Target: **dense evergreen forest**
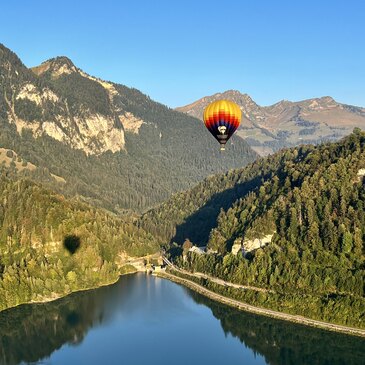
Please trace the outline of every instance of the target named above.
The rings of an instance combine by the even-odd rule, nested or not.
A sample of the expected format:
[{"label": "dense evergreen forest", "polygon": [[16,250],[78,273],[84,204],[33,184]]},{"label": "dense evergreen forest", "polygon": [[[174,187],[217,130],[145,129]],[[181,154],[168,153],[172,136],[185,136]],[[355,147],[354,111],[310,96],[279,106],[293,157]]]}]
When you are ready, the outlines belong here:
[{"label": "dense evergreen forest", "polygon": [[[121,214],[126,210],[143,211],[164,201],[173,193],[190,187],[209,175],[225,171],[230,168],[240,167],[254,160],[257,155],[240,137],[232,138],[226,154],[220,154],[216,141],[207,132],[202,122],[154,101],[139,91],[119,84],[109,83],[115,90],[111,97],[107,89],[94,79],[89,78],[79,70],[65,56],[48,61],[50,69],[38,75],[23,65],[19,58],[12,52],[0,44],[0,147],[15,151],[23,161],[33,163],[37,168],[33,170],[25,169],[20,173],[70,197],[79,196],[89,203]],[[69,143],[89,133],[87,121],[98,116],[113,120],[115,130],[124,130],[125,148],[115,152],[108,151],[88,155],[83,150],[72,148]],[[35,134],[30,130],[46,123],[52,124],[54,129],[65,133],[68,137],[68,141],[59,141],[42,132],[42,128]],[[143,122],[137,133],[124,128],[119,118],[126,115],[132,115]],[[41,105],[28,98],[18,97],[24,85],[32,85],[32,96],[41,100]],[[72,72],[54,76],[54,71],[67,66]],[[98,138],[102,140],[103,134],[92,141],[91,148],[98,152]],[[41,95],[52,92],[53,98],[45,98]],[[20,131],[15,121],[24,128]]]},{"label": "dense evergreen forest", "polygon": [[0,310],[20,303],[50,299],[77,290],[98,286],[115,281],[124,269],[121,265],[121,255],[138,256],[156,252],[158,248],[157,242],[152,235],[136,227],[131,220],[122,219],[78,201],[65,199],[62,195],[55,194],[28,180],[21,179],[15,180],[6,176],[7,172],[3,171],[0,179]]},{"label": "dense evergreen forest", "polygon": [[[167,244],[174,241],[181,244],[186,238],[199,245],[207,244],[212,254],[199,255],[178,249],[173,250],[178,264],[189,270],[203,272],[235,283],[251,285],[268,290],[265,292],[255,292],[224,288],[208,283],[203,283],[215,290],[250,303],[286,312],[303,315],[317,319],[365,328],[365,300],[364,296],[365,268],[364,242],[365,234],[365,187],[363,175],[365,164],[365,133],[357,129],[354,133],[337,143],[329,143],[318,146],[304,146],[282,151],[272,156],[260,160],[245,168],[207,179],[188,192],[177,194],[157,209],[147,213],[142,217],[140,225],[155,234]],[[232,244],[263,237],[273,233],[272,243],[245,254],[240,253],[236,256],[231,253]]]}]

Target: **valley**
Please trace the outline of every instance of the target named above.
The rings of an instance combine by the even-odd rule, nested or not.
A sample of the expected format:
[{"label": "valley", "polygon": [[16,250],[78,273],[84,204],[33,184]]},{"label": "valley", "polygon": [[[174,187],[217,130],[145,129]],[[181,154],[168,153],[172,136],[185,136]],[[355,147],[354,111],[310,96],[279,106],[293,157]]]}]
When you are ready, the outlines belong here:
[{"label": "valley", "polygon": [[[1,171],[0,282],[0,310],[24,304],[54,300],[68,294],[115,283],[121,275],[139,271],[147,272],[182,283],[220,301],[243,309],[316,326],[363,335],[365,306],[364,297],[364,172],[365,135],[358,126],[363,122],[363,109],[339,104],[329,97],[296,103],[283,102],[263,110],[247,96],[234,91],[203,99],[176,112],[136,90],[91,76],[77,67],[66,57],[57,57],[32,68],[25,67],[13,52],[0,46],[0,63],[2,74],[0,152]],[[224,154],[219,154],[217,147],[197,118],[205,104],[218,97],[231,97],[246,110],[242,126]],[[283,137],[279,128],[288,128],[290,122],[305,128],[315,123],[318,136],[302,142],[315,143],[332,140],[315,146],[310,144],[274,151],[279,148],[297,145],[302,130],[294,129]],[[273,139],[269,144],[261,143],[259,150],[247,134],[258,131]],[[153,270],[161,265],[161,251],[174,263],[166,270]],[[333,121],[334,135],[322,134],[327,117]],[[269,148],[270,156],[260,157],[262,148]],[[333,142],[354,127],[353,132],[339,141]],[[332,110],[339,118],[332,118],[327,110]]]},{"label": "valley", "polygon": [[122,364],[177,365],[365,365],[365,67],[364,26],[365,1],[351,0],[330,2],[307,1],[155,1],[65,1],[61,3],[45,1],[1,2],[0,75],[0,365],[118,365]]}]

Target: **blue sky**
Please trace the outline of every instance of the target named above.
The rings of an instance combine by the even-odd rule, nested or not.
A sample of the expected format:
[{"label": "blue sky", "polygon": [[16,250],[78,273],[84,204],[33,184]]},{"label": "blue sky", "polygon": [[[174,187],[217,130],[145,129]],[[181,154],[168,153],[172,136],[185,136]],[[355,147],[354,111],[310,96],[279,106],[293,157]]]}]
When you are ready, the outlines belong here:
[{"label": "blue sky", "polygon": [[230,89],[235,89],[248,94],[260,105],[269,105],[282,99],[297,100],[320,96],[331,95],[338,101],[365,107],[365,0],[318,0],[286,1],[282,0],[168,1],[151,0],[111,1],[68,1],[15,0],[2,2],[0,6],[0,42],[14,51],[27,66],[34,66],[49,58],[61,55],[68,56],[79,67],[93,75],[139,89],[154,99],[172,107],[184,105],[204,96]]}]

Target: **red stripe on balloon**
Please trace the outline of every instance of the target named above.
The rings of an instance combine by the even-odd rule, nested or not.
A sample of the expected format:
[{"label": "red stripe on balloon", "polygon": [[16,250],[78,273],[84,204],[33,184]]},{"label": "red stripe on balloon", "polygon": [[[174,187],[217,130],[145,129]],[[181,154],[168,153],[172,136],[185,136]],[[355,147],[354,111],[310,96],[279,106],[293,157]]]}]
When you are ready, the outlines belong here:
[{"label": "red stripe on balloon", "polygon": [[237,116],[223,110],[221,110],[217,113],[213,113],[205,120],[205,124],[208,128],[212,128],[216,124],[221,121],[230,125],[236,129],[237,129],[239,125],[239,121]]}]

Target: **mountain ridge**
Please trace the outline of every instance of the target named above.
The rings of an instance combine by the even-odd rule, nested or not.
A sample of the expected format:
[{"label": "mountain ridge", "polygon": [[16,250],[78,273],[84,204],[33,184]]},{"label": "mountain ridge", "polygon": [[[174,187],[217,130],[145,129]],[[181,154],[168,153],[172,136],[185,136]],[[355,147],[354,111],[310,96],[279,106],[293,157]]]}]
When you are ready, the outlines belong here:
[{"label": "mountain ridge", "polygon": [[[78,72],[79,70],[74,64],[71,59],[66,56],[56,56],[58,57],[51,58],[47,60],[42,62],[40,65],[29,68],[34,73],[39,76],[49,71],[54,77],[60,76],[64,73]],[[57,72],[58,71],[57,75],[53,75]]]},{"label": "mountain ridge", "polygon": [[[37,169],[20,172],[68,196],[79,196],[86,201],[113,211],[122,213],[127,209],[143,210],[161,202],[174,192],[185,189],[208,175],[231,168],[242,166],[256,158],[256,154],[241,138],[232,138],[226,154],[220,155],[215,142],[197,119],[182,114],[152,100],[138,90],[91,76],[76,67],[67,57],[52,58],[40,65],[45,69],[36,69],[39,75],[24,65],[14,52],[0,45],[0,147],[15,152],[24,163],[32,163]],[[13,172],[17,171],[15,162]],[[54,175],[62,179],[55,180]]]},{"label": "mountain ridge", "polygon": [[237,133],[242,138],[246,140],[255,151],[262,155],[275,152],[281,148],[294,146],[307,143],[319,143],[323,141],[334,141],[350,133],[356,127],[365,128],[365,108],[339,103],[330,96],[294,101],[282,100],[267,106],[260,106],[247,94],[243,94],[236,90],[228,90],[222,93],[217,93],[210,96],[206,96],[190,104],[175,109],[181,111],[202,120],[203,109],[211,102],[221,98],[227,98],[235,102],[242,108],[242,121]]}]

